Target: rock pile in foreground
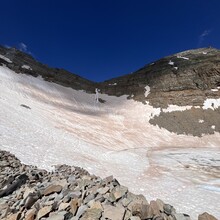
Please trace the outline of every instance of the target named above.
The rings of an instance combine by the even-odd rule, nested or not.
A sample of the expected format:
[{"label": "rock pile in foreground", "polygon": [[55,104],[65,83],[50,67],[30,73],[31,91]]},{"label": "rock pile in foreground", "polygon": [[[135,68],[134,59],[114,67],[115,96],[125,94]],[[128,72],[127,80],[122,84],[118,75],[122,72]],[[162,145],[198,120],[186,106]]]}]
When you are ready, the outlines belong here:
[{"label": "rock pile in foreground", "polygon": [[[159,200],[148,202],[143,195],[135,195],[129,192],[127,188],[119,184],[119,182],[111,176],[104,179],[90,174],[85,170],[78,167],[63,165],[56,166],[54,172],[48,172],[32,166],[21,164],[19,160],[13,155],[5,151],[0,151],[0,219],[17,220],[21,219],[30,220],[36,219],[63,220],[79,220],[138,220],[142,219],[151,220],[190,220],[189,216],[185,214],[176,213],[174,207]],[[216,218],[204,212],[198,219],[201,220],[217,220]]]}]

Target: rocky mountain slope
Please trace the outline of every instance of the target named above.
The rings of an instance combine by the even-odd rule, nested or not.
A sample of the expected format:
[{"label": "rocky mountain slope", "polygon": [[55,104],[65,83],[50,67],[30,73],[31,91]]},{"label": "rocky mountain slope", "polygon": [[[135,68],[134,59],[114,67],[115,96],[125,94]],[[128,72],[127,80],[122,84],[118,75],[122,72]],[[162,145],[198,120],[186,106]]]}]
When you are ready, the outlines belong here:
[{"label": "rocky mountain slope", "polygon": [[[116,96],[128,95],[128,99],[133,99],[141,102],[145,104],[147,102],[155,108],[160,108],[162,112],[149,121],[154,125],[157,125],[177,134],[188,134],[196,136],[200,136],[204,134],[212,134],[215,132],[220,132],[220,119],[219,115],[220,97],[220,51],[213,48],[204,48],[186,51],[170,56],[164,58],[147,65],[135,72],[127,75],[100,83],[96,83],[85,79],[77,75],[73,74],[61,69],[51,68],[36,61],[29,55],[23,53],[13,48],[7,49],[0,46],[0,53],[13,62],[8,62],[0,58],[0,62],[16,72],[28,74],[34,76],[42,76],[44,80],[73,88],[77,90],[83,90],[89,93],[94,93],[96,88],[99,88],[101,93]],[[179,112],[179,109],[165,111],[170,106],[175,106],[188,107]],[[207,107],[210,110],[206,111]]]},{"label": "rocky mountain slope", "polygon": [[[119,220],[191,220],[190,216],[186,214],[177,213],[174,207],[165,203],[159,199],[148,202],[143,195],[136,195],[130,192],[115,179],[111,176],[102,179],[94,175],[90,175],[87,171],[78,167],[62,165],[56,166],[53,172],[48,172],[45,170],[40,170],[33,166],[28,166],[23,164],[13,155],[4,151],[0,151],[0,211],[0,219],[9,220],[35,220],[33,219],[63,220]],[[204,213],[198,216],[198,220],[217,220],[215,217],[207,213]]]},{"label": "rocky mountain slope", "polygon": [[[214,98],[219,97],[220,92],[215,91],[220,85],[220,51],[213,48],[200,48],[202,49],[190,50],[175,54],[161,59],[145,66],[134,73],[117,78],[106,81],[100,85],[104,93],[121,96],[125,94],[134,99],[142,102],[149,101],[149,103],[155,107],[163,108],[169,105],[188,106],[186,105],[198,106],[202,106],[206,98]],[[145,95],[146,85],[150,87],[150,94],[146,97]]]},{"label": "rocky mountain slope", "polygon": [[[54,82],[61,85],[73,88],[79,90],[84,90],[88,92],[94,92],[95,90],[95,83],[94,83],[79,76],[75,74],[73,74],[63,69],[53,68],[51,68],[46,65],[42,64],[34,59],[31,55],[24,53],[20,51],[15,48],[7,48],[0,46],[0,55],[5,56],[3,57],[0,56],[0,64],[4,64],[5,65],[9,68],[17,73],[21,73],[30,75],[35,77],[40,76],[45,80],[50,82]],[[3,58],[5,57],[9,59],[9,60]]]},{"label": "rocky mountain slope", "polygon": [[[204,102],[199,106],[188,105],[184,106],[167,104],[158,108],[151,103],[149,98],[154,93],[151,85],[144,83],[140,85],[136,83],[134,87],[130,85],[126,88],[114,81],[101,83],[94,83],[63,71],[61,76],[58,70],[44,66],[29,56],[13,49],[2,48],[0,54],[0,149],[8,151],[14,154],[25,164],[34,165],[41,169],[51,170],[53,164],[63,164],[80,166],[92,173],[103,178],[113,174],[122,184],[127,186],[131,192],[144,195],[149,200],[162,199],[165,203],[174,205],[178,213],[189,213],[192,219],[197,219],[199,214],[205,211],[211,213],[219,219],[220,215],[216,207],[220,206],[219,188],[220,168],[219,154],[220,150],[219,118],[219,87],[212,88],[213,97],[204,96]],[[188,61],[188,55],[175,55],[174,57],[182,61]],[[175,68],[173,59],[168,58],[166,68]],[[99,102],[96,101],[95,88],[100,88]],[[116,88],[121,89],[125,95],[116,94]],[[104,93],[106,88],[108,93],[114,92],[114,97]],[[132,94],[127,94],[128,88],[132,88]],[[202,48],[202,55],[209,55]],[[138,95],[144,99],[137,100]],[[144,78],[148,77],[144,75],[139,74]],[[160,83],[159,79],[154,81]],[[15,182],[20,178],[16,177]],[[135,93],[138,89],[139,93]]]},{"label": "rocky mountain slope", "polygon": [[[100,83],[96,83],[85,79],[77,75],[64,70],[63,69],[51,68],[38,62],[31,56],[13,48],[8,48],[0,47],[0,53],[11,60],[12,64],[0,58],[2,63],[6,65],[11,69],[18,73],[23,73],[35,76],[41,75],[45,80],[56,83],[76,89],[94,93],[96,87],[101,89],[101,93],[117,96],[127,95],[135,100],[143,102],[148,101],[152,106],[162,108],[168,107],[169,105],[188,106],[203,106],[204,101],[208,98],[219,98],[220,91],[217,91],[220,86],[220,51],[213,48],[204,48],[193,50],[189,50],[166,57],[147,65],[133,73]],[[148,96],[145,96],[146,86],[150,86],[150,92]],[[31,67],[31,71],[29,68],[25,68],[24,65]]]},{"label": "rocky mountain slope", "polygon": [[[186,51],[170,56],[164,58],[147,65],[134,73],[107,81],[101,84],[102,91],[108,94],[121,96],[119,95],[127,94],[129,98],[145,103],[148,102],[156,108],[165,109],[170,106],[187,106],[191,108],[182,109],[180,113],[179,109],[166,112],[167,111],[161,111],[160,115],[150,120],[150,123],[157,125],[177,134],[191,134],[195,136],[200,136],[203,134],[211,134],[215,132],[220,132],[220,108],[220,51],[213,48],[204,48],[200,49]],[[209,102],[209,106],[207,108],[202,106]],[[146,90],[148,90],[146,96]]]}]

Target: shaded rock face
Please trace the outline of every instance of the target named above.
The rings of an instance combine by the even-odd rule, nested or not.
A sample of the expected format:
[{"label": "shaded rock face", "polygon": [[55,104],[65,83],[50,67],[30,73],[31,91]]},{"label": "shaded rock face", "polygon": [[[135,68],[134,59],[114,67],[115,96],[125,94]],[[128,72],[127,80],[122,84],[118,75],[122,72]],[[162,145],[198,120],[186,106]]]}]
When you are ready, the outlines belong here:
[{"label": "shaded rock face", "polygon": [[41,76],[44,80],[55,83],[78,90],[84,90],[89,93],[90,93],[94,92],[96,87],[96,83],[83,78],[75,74],[73,74],[65,70],[57,68],[51,68],[46,65],[42,64],[34,59],[33,57],[18,50],[14,48],[5,48],[1,46],[0,47],[0,54],[8,58],[11,62],[8,62],[0,57],[0,65],[3,64],[17,73],[21,73],[34,76],[34,77]]},{"label": "shaded rock face", "polygon": [[[196,106],[202,106],[205,99],[208,98],[215,98],[220,96],[220,91],[210,91],[220,86],[220,51],[212,48],[202,48],[204,49],[191,50],[166,57],[148,65],[131,74],[110,80],[106,81],[101,84],[101,90],[105,93],[120,96],[125,94],[134,99],[143,102],[148,101],[152,106],[166,108],[169,104],[183,106],[189,105]],[[150,86],[150,94],[146,97],[144,96],[146,85]]]},{"label": "shaded rock face", "polygon": [[181,111],[167,112],[163,112],[158,116],[156,116],[149,121],[150,123],[154,125],[158,125],[159,127],[166,128],[168,131],[178,133],[176,134],[181,134],[192,135],[201,137],[204,134],[214,134],[214,132],[220,132],[220,108],[218,108],[214,110],[210,109],[204,110],[200,108],[191,108],[193,109],[186,110],[182,112]]},{"label": "shaded rock face", "polygon": [[[63,165],[56,166],[54,172],[48,172],[44,170],[40,170],[33,166],[24,165],[13,155],[5,151],[0,151],[0,191],[1,195],[0,202],[0,219],[23,219],[32,220],[36,219],[67,220],[77,220],[81,219],[86,220],[105,220],[109,219],[116,220],[182,220],[188,220],[192,219],[187,214],[177,213],[174,207],[158,199],[149,203],[143,195],[136,195],[129,192],[127,188],[123,186],[115,179],[111,176],[104,179],[98,177],[90,174],[85,170],[78,167]],[[206,212],[199,216],[199,220],[216,220],[215,217]],[[12,189],[6,195],[4,192],[21,179],[25,179],[22,183]]]}]

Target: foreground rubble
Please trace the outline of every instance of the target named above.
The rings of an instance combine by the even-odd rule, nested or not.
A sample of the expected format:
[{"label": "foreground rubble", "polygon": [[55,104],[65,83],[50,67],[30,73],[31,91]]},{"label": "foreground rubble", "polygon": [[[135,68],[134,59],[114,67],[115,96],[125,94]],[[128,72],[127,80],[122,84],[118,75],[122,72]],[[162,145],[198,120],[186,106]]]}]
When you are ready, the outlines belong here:
[{"label": "foreground rubble", "polygon": [[[159,199],[148,202],[143,195],[135,195],[128,191],[126,187],[120,185],[118,181],[111,176],[104,179],[90,174],[85,170],[78,167],[63,165],[57,165],[53,172],[49,172],[37,168],[37,167],[21,164],[19,160],[13,155],[5,151],[0,151],[0,219],[17,220],[21,219],[30,220],[36,219],[63,220],[76,220],[80,219],[85,220],[138,220],[142,219],[153,220],[190,220],[191,218],[186,214],[176,213],[175,208],[170,205],[165,203]],[[214,217],[207,213],[202,213],[197,220],[218,220]]]}]

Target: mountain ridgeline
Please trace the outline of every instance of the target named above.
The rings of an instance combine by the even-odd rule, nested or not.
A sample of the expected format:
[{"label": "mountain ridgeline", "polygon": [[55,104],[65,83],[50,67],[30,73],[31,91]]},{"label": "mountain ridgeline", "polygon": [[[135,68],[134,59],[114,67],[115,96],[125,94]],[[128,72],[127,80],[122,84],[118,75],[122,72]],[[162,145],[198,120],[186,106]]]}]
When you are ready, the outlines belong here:
[{"label": "mountain ridgeline", "polygon": [[[0,65],[3,64],[17,73],[27,74],[35,77],[40,76],[45,80],[78,90],[83,90],[88,93],[95,93],[96,87],[103,93],[114,96],[118,96],[127,95],[129,99],[152,105],[155,108],[161,108],[161,113],[150,120],[150,124],[157,125],[177,134],[184,134],[198,136],[205,134],[211,134],[215,132],[220,132],[220,109],[218,103],[220,103],[220,50],[212,48],[204,48],[186,51],[163,58],[147,65],[133,73],[99,83],[88,80],[62,69],[55,68],[51,68],[37,61],[31,56],[20,51],[14,48],[8,48],[0,47]],[[162,111],[172,105],[179,106],[191,106],[191,108],[183,111],[174,111],[170,112]],[[206,109],[203,108],[204,104],[207,99],[214,100],[212,108]],[[146,96],[147,89],[149,90]]]}]

